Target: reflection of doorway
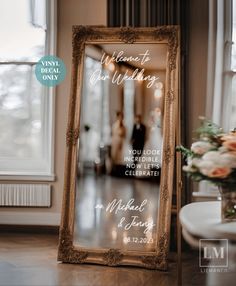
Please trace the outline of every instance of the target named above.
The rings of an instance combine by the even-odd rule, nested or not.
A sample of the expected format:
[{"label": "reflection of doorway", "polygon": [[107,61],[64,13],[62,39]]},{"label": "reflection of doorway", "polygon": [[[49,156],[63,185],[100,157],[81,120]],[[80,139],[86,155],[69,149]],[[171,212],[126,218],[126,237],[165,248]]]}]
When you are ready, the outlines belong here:
[{"label": "reflection of doorway", "polygon": [[[112,97],[116,96],[116,92],[112,90],[114,86],[109,79],[91,82],[91,76],[96,70],[108,78],[111,73],[108,69],[101,65],[101,62],[86,55],[84,66],[85,66],[84,73],[84,78],[82,94],[81,125],[80,127],[81,133],[79,161],[80,168],[93,168],[97,164],[104,164],[105,159],[108,155],[111,142],[111,125],[114,123],[110,121],[112,117],[111,110],[111,106],[117,101]],[[128,152],[131,147],[129,143],[131,137],[134,119],[135,83],[131,80],[124,81],[123,91],[121,95],[124,103],[123,107],[124,121],[127,131],[125,147],[125,152]],[[118,110],[118,106],[114,106],[112,107]]]},{"label": "reflection of doorway", "polygon": [[125,80],[124,83],[124,121],[126,129],[126,139],[124,151],[124,156],[129,156],[129,150],[132,150],[132,147],[130,143],[131,139],[134,121],[134,110],[135,90],[135,85],[133,80]]}]

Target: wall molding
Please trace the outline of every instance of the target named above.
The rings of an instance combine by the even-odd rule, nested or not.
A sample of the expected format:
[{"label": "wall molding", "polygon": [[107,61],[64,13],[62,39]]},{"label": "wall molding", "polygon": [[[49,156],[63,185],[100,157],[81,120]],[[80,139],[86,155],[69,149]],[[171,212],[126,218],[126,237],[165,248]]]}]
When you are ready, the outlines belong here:
[{"label": "wall molding", "polygon": [[28,225],[55,226],[59,226],[60,224],[61,213],[43,212],[34,212],[14,211],[6,211],[1,210],[0,213],[0,224],[5,225]]},{"label": "wall molding", "polygon": [[25,174],[15,174],[17,173],[11,174],[5,174],[2,172],[0,172],[0,180],[9,181],[30,181],[47,182],[54,182],[56,178],[55,174],[47,174],[43,175],[37,174],[32,174],[28,173],[24,175]]}]

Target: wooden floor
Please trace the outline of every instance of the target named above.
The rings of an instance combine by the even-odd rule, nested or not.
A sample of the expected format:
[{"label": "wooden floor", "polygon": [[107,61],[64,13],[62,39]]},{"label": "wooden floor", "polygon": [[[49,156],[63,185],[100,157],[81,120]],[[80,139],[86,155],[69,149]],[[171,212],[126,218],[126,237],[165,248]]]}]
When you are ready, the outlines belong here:
[{"label": "wooden floor", "polygon": [[[57,235],[53,234],[6,233],[1,231],[0,236],[0,286],[7,286],[11,285],[22,286],[33,286],[38,285],[42,286],[46,285],[57,286],[59,285],[72,286],[153,286],[158,285],[163,286],[170,285],[172,286],[177,285],[177,273],[175,259],[175,254],[171,254],[172,260],[169,265],[169,272],[161,272],[129,267],[115,268],[92,265],[74,265],[57,263],[56,259],[57,255],[57,244],[58,240]],[[192,254],[184,255],[183,264],[183,285],[189,286],[194,285],[205,286],[205,274],[201,273],[198,267],[198,257],[196,253]]]}]

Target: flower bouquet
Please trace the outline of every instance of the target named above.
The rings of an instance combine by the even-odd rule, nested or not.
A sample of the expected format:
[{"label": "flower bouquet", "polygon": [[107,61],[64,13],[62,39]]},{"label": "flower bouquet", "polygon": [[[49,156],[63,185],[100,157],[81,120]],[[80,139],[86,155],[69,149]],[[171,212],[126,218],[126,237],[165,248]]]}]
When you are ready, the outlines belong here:
[{"label": "flower bouquet", "polygon": [[[177,147],[177,151],[181,151],[185,159],[187,164],[183,166],[183,170],[188,173],[188,176],[195,181],[199,181],[206,180],[218,186],[222,196],[222,218],[225,220],[236,220],[236,132],[234,131],[225,134],[220,127],[202,117],[202,123],[201,127],[197,129],[198,138],[196,142],[193,143],[190,149],[188,149],[182,146]],[[229,202],[225,204],[224,198]]]}]

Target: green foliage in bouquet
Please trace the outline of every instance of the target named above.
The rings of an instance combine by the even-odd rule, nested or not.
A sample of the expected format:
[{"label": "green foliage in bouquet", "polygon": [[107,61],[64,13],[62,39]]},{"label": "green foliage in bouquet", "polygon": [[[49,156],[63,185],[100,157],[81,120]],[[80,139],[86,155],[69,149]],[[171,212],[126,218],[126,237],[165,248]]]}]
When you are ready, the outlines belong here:
[{"label": "green foliage in bouquet", "polygon": [[201,126],[196,130],[196,132],[200,138],[208,138],[209,140],[215,142],[213,141],[217,140],[219,135],[223,133],[223,129],[216,124],[202,117],[200,117],[201,122]]},{"label": "green foliage in bouquet", "polygon": [[177,151],[180,151],[186,161],[186,165],[182,168],[187,173],[189,177],[195,181],[207,180],[224,188],[236,189],[236,131],[224,133],[222,128],[208,120],[201,118],[201,126],[196,131],[198,139],[193,143],[190,149],[180,146],[177,147]]}]

